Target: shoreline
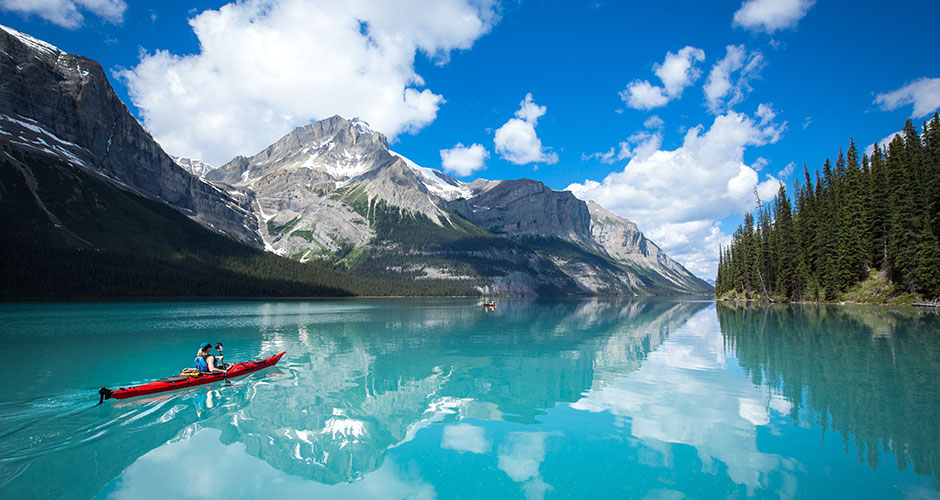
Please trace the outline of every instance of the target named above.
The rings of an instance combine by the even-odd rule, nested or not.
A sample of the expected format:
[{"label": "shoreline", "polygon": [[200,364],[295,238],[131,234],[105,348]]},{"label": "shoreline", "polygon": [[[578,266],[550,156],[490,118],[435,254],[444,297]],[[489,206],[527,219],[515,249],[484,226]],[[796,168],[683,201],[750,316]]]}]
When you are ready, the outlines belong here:
[{"label": "shoreline", "polygon": [[911,302],[867,302],[846,300],[838,301],[776,301],[771,299],[759,298],[741,298],[715,297],[716,302],[734,302],[738,303],[757,302],[769,304],[789,304],[812,305],[863,305],[893,307],[905,307],[935,309],[940,309],[940,301],[935,300],[931,301],[926,301],[922,300]]}]

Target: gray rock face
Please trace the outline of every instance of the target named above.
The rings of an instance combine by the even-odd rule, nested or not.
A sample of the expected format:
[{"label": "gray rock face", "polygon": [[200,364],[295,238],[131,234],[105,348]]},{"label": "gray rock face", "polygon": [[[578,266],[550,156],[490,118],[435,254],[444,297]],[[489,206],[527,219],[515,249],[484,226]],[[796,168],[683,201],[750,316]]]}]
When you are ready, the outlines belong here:
[{"label": "gray rock face", "polygon": [[436,176],[390,151],[385,136],[372,130],[362,121],[335,116],[294,130],[251,158],[239,157],[206,175],[206,179],[223,187],[227,191],[240,191],[254,199],[253,207],[264,224],[261,231],[266,247],[280,254],[309,258],[321,252],[337,250],[341,245],[350,244],[358,247],[368,244],[375,234],[364,217],[339,199],[346,194],[362,195],[371,200],[378,200],[412,213],[426,215],[434,224],[442,225],[450,217],[436,202],[444,191],[457,189],[458,182],[442,174]]},{"label": "gray rock face", "polygon": [[440,198],[431,192],[425,184],[421,172],[413,169],[405,160],[396,157],[394,161],[383,167],[369,170],[351,180],[350,187],[363,189],[369,196],[384,200],[391,205],[425,215],[435,224],[440,225],[450,217],[439,207]]},{"label": "gray rock face", "polygon": [[583,244],[588,248],[599,249],[590,232],[591,215],[585,203],[567,191],[554,191],[540,182],[528,179],[501,181],[476,181],[470,185],[472,196],[468,199],[458,199],[446,205],[478,226],[498,234],[510,236],[539,236],[554,237]]},{"label": "gray rock face", "polygon": [[655,270],[678,287],[694,293],[711,293],[711,286],[691,273],[681,265],[670,258],[657,246],[646,238],[638,229],[636,224],[605,209],[594,201],[585,203],[590,211],[591,223],[590,228],[593,239],[612,257],[621,262]]},{"label": "gray rock face", "polygon": [[110,182],[148,198],[164,202],[203,224],[237,239],[255,241],[257,224],[250,212],[235,199],[180,168],[140,125],[113,91],[101,66],[95,61],[65,52],[45,43],[6,27],[0,27],[0,123],[6,133],[0,134],[0,143],[14,149],[25,148],[55,157],[106,179]]},{"label": "gray rock face", "polygon": [[350,179],[369,170],[381,169],[399,160],[388,151],[387,138],[369,129],[363,122],[335,116],[294,130],[267,148],[250,158],[237,157],[225,165],[207,174],[206,179],[230,191],[241,191],[253,200],[252,208],[262,222],[261,234],[268,249],[283,255],[298,256],[303,260],[323,251],[333,251],[345,244],[364,246],[375,236],[366,220],[349,206],[339,200],[338,189],[348,184]]}]

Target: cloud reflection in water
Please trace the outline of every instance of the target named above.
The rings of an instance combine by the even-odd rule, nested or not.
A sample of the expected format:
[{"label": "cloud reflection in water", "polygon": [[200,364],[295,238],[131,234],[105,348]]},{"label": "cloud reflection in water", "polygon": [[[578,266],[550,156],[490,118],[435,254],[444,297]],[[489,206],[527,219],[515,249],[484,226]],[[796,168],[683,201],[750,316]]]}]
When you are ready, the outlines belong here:
[{"label": "cloud reflection in water", "polygon": [[[593,412],[606,411],[631,421],[630,432],[647,446],[663,454],[666,463],[671,449],[663,443],[694,446],[706,472],[714,471],[714,462],[724,463],[730,480],[747,487],[749,494],[768,485],[768,475],[780,470],[785,476],[800,465],[791,459],[759,451],[756,440],[757,427],[770,424],[770,409],[784,416],[789,412],[789,405],[781,398],[734,375],[726,369],[728,362],[716,318],[709,310],[698,314],[689,320],[688,327],[675,332],[654,351],[637,371],[626,375],[607,386],[590,391],[584,398],[570,405],[575,409]],[[781,492],[782,497],[792,496],[795,491]]]},{"label": "cloud reflection in water", "polygon": [[214,429],[203,429],[188,437],[167,444],[143,455],[98,494],[98,498],[138,500],[164,500],[168,498],[285,498],[290,497],[328,499],[367,499],[403,498],[426,500],[437,498],[433,486],[419,478],[411,476],[391,460],[386,460],[381,467],[357,481],[332,486],[285,473],[246,452],[246,446],[240,442],[225,446],[220,440],[221,432]]}]

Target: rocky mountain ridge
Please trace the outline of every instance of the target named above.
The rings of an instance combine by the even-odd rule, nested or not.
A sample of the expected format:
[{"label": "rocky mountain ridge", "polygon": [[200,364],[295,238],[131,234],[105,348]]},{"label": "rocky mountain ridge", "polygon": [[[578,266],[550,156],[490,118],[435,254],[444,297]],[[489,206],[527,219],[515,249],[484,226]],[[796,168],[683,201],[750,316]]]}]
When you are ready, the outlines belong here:
[{"label": "rocky mountain ridge", "polygon": [[[423,167],[389,149],[387,139],[363,122],[336,116],[298,128],[251,158],[239,157],[204,177],[228,192],[238,191],[251,200],[263,222],[261,234],[267,249],[300,259],[327,258],[344,247],[402,252],[401,243],[380,235],[389,231],[378,226],[391,219],[420,219],[446,233],[438,238],[468,238],[476,232],[518,242],[557,240],[572,246],[560,252],[489,248],[458,256],[450,249],[446,258],[464,261],[475,257],[527,268],[522,272],[497,271],[483,277],[489,283],[479,288],[486,293],[535,295],[539,286],[570,287],[582,294],[707,293],[710,286],[687,271],[644,237],[635,224],[591,202],[586,203],[565,191],[554,191],[538,181],[527,179],[496,181],[480,179],[465,184],[437,170]],[[446,276],[456,279],[474,279],[482,276],[456,272],[453,266],[414,265],[411,271],[423,271],[418,276]],[[437,248],[407,248],[409,255],[443,255]],[[562,277],[546,281],[547,276],[557,271]],[[536,280],[525,274],[541,275]]]}]

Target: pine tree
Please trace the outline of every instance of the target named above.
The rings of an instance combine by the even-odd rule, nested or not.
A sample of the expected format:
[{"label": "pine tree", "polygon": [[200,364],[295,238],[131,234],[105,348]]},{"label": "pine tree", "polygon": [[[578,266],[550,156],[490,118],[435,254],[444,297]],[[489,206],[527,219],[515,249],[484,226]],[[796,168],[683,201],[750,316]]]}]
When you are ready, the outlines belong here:
[{"label": "pine tree", "polygon": [[719,297],[723,295],[728,291],[727,278],[727,268],[728,262],[726,257],[724,248],[719,248],[719,261],[718,272],[716,275],[716,297]]},{"label": "pine tree", "polygon": [[870,267],[873,265],[871,252],[872,240],[873,236],[871,233],[873,224],[874,200],[872,194],[872,179],[868,155],[863,153],[858,185],[862,214],[859,222],[860,242],[862,252],[864,267]]},{"label": "pine tree", "polygon": [[867,244],[871,265],[876,268],[881,268],[888,265],[887,258],[887,240],[890,228],[890,219],[889,214],[891,195],[885,162],[881,147],[875,143],[870,162],[870,179],[868,183],[870,204]]},{"label": "pine tree", "polygon": [[818,300],[820,287],[818,261],[819,263],[819,252],[817,232],[819,223],[818,219],[819,207],[817,195],[820,191],[820,182],[817,171],[815,188],[804,163],[804,172],[805,182],[799,202],[797,223],[799,228],[799,236],[801,243],[801,267],[805,270],[804,275],[807,280],[806,288],[814,299]]},{"label": "pine tree", "polygon": [[756,243],[756,230],[754,224],[754,216],[746,213],[744,221],[744,231],[742,237],[743,243],[742,247],[744,260],[744,290],[753,294],[759,287],[758,267],[759,251],[759,247]]},{"label": "pine tree", "polygon": [[[776,271],[777,260],[775,249],[775,236],[771,226],[772,220],[770,208],[763,205],[757,196],[758,201],[759,225],[759,264],[758,268],[760,284],[761,288],[759,292],[768,297],[772,296],[774,292],[773,287]],[[755,196],[757,195],[755,188]]]},{"label": "pine tree", "polygon": [[776,197],[774,201],[774,232],[777,236],[776,241],[777,272],[775,279],[776,294],[784,296],[788,300],[796,300],[796,292],[797,274],[796,237],[793,222],[791,207],[785,186],[781,183]]},{"label": "pine tree", "polygon": [[940,114],[935,112],[933,117],[926,128],[927,132],[924,136],[924,154],[926,166],[927,185],[924,186],[927,192],[928,222],[932,233],[935,237],[940,238]]},{"label": "pine tree", "polygon": [[801,222],[800,209],[805,190],[805,188],[800,185],[798,180],[794,180],[793,191],[795,198],[795,204],[791,212],[792,228],[793,254],[794,276],[792,280],[792,300],[803,301],[803,293],[808,284],[807,279],[810,271],[806,265],[805,248],[808,244],[803,241],[803,231],[800,226]]},{"label": "pine tree", "polygon": [[847,172],[846,161],[841,146],[839,150],[833,175],[834,175],[834,181],[835,185],[832,187],[834,192],[838,193],[839,185],[845,180]]},{"label": "pine tree", "polygon": [[935,299],[940,298],[940,243],[926,228],[923,232],[919,249],[919,259],[915,270],[916,286],[916,291],[929,299]]},{"label": "pine tree", "polygon": [[864,276],[866,254],[863,242],[862,223],[864,216],[864,195],[862,187],[862,173],[858,164],[858,153],[854,141],[850,137],[850,144],[843,169],[844,173],[844,180],[841,186],[840,203],[837,208],[839,215],[839,256],[838,260],[839,286],[840,291],[844,291]]},{"label": "pine tree", "polygon": [[833,300],[840,288],[840,282],[838,270],[838,212],[835,193],[836,177],[832,169],[830,160],[826,159],[823,168],[823,182],[817,181],[817,201],[820,214],[824,214],[819,220],[816,228],[817,250],[817,257],[816,266],[819,283],[824,290],[826,300]]},{"label": "pine tree", "polygon": [[915,269],[917,265],[917,255],[920,245],[921,226],[918,222],[918,204],[919,196],[916,153],[918,152],[919,139],[909,119],[904,128],[905,139],[899,135],[889,144],[887,163],[888,176],[891,187],[891,212],[892,222],[888,242],[888,259],[893,280],[907,290],[913,290]]}]

